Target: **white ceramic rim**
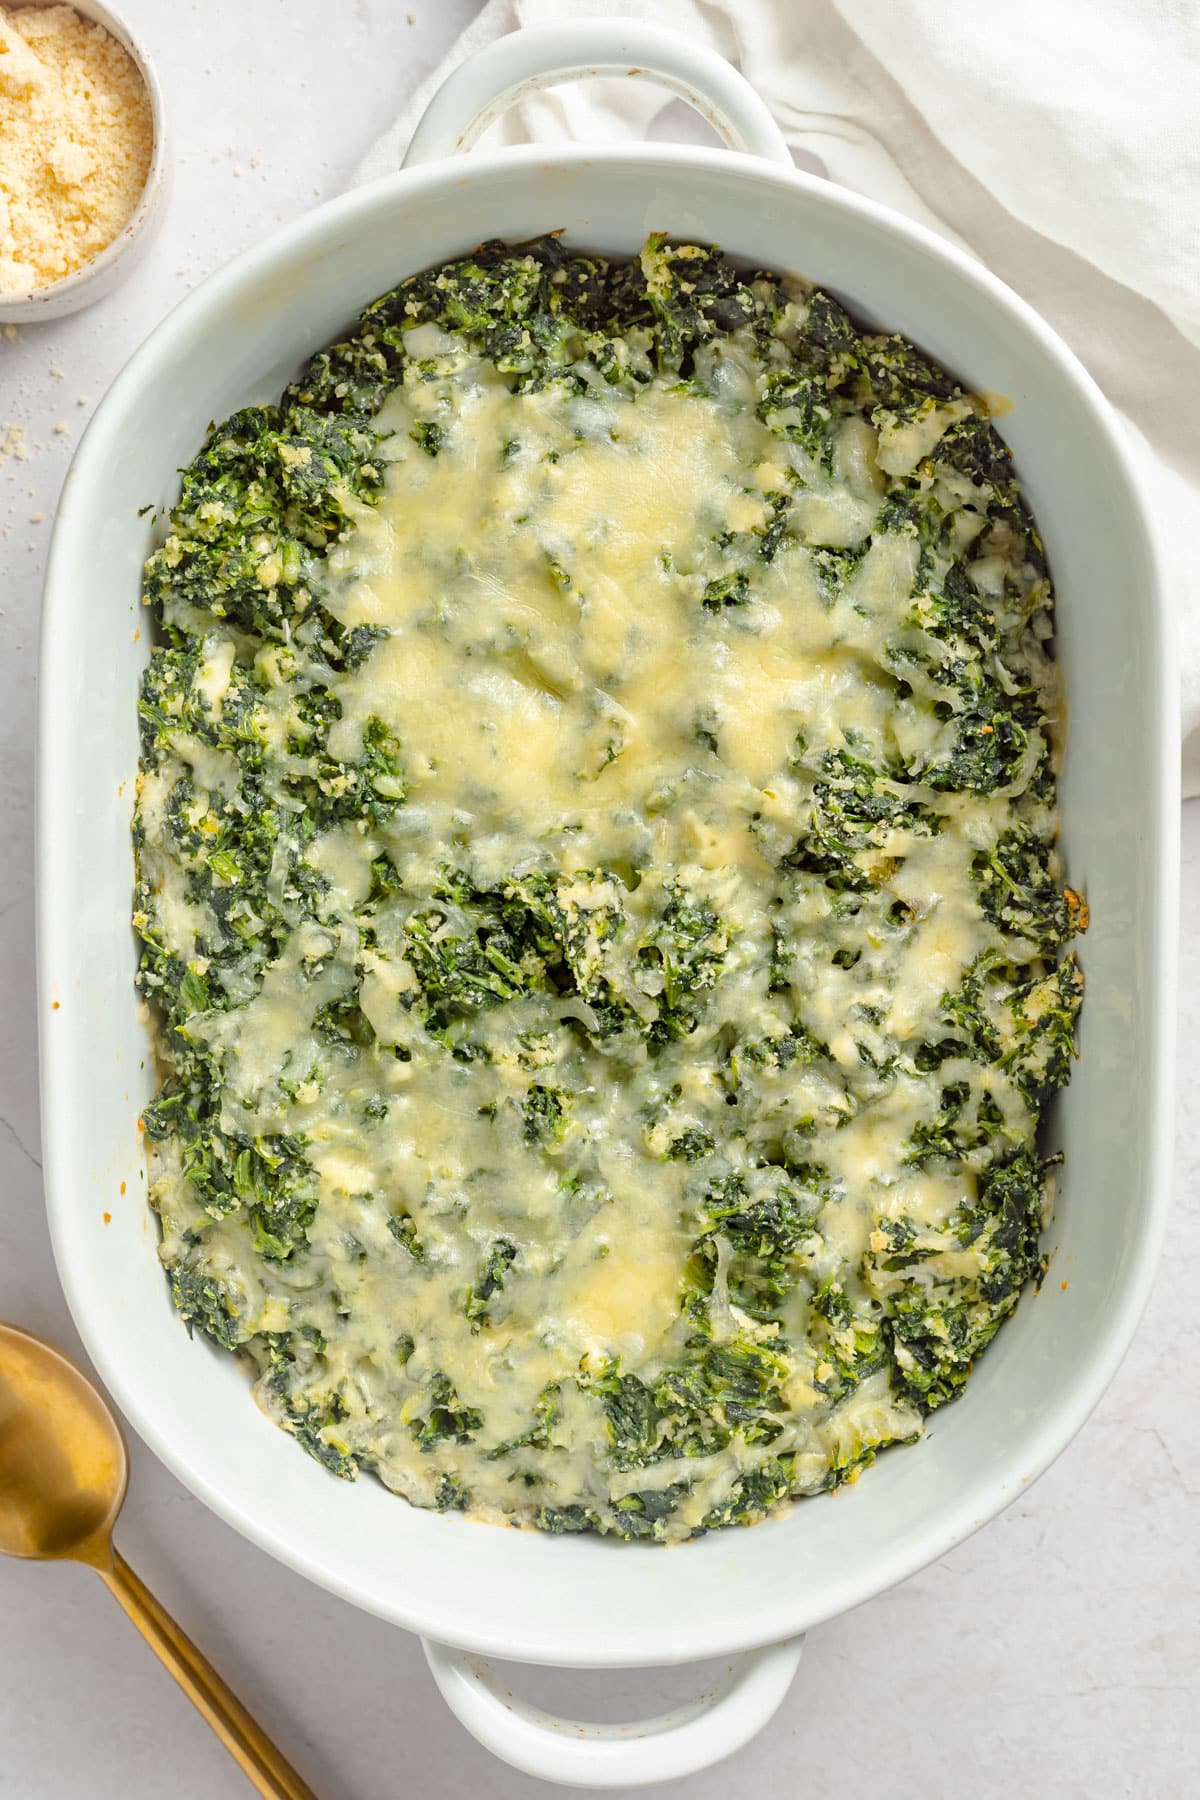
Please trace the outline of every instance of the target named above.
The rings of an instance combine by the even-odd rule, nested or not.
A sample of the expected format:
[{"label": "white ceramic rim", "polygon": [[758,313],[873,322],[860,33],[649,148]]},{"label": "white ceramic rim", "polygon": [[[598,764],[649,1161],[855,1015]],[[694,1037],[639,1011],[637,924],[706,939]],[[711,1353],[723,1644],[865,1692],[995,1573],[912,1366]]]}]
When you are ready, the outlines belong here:
[{"label": "white ceramic rim", "polygon": [[[19,10],[67,4],[85,20],[101,26],[129,55],[145,86],[150,103],[153,143],[146,180],[135,208],[110,242],[79,268],[53,282],[30,289],[0,293],[0,323],[32,323],[66,315],[109,293],[132,269],[138,259],[129,253],[145,248],[166,196],[168,164],[167,129],[163,96],[154,65],[142,41],[123,18],[100,0],[18,0]],[[127,264],[119,273],[117,264]]]},{"label": "white ceramic rim", "polygon": [[[72,497],[81,476],[94,480],[119,450],[119,423],[126,403],[168,349],[188,338],[207,313],[225,310],[243,286],[267,271],[280,253],[354,226],[373,210],[380,187],[401,184],[411,199],[435,192],[448,178],[445,164],[418,168],[329,201],[237,257],[182,300],[124,367],[82,437],[64,488],[47,574],[41,643],[42,693],[38,748],[38,967],[42,1008],[50,1004],[52,972],[72,928],[57,906],[53,864],[65,854],[49,805],[71,781],[66,749],[55,722],[57,708],[78,703],[64,688],[55,645],[70,628],[69,594],[57,570],[80,554],[72,538],[83,526]],[[971,257],[916,223],[799,171],[788,173],[751,156],[687,146],[654,145],[637,148],[513,148],[471,158],[475,169],[499,163],[514,169],[635,162],[640,170],[736,168],[744,179],[780,191],[805,186],[886,234],[915,243],[1011,315],[1076,388],[1128,484],[1131,510],[1161,599],[1161,574],[1132,462],[1108,404],[1076,357],[1031,307]],[[65,1207],[58,1203],[59,1156],[52,1130],[44,1146],[48,1214],[56,1261],[70,1310],[96,1368],[132,1425],[172,1472],[227,1523],[309,1578],[353,1603],[423,1635],[445,1638],[445,1622],[432,1611],[382,1606],[368,1593],[263,1531],[197,1469],[181,1442],[159,1433],[109,1354],[103,1297],[94,1291]],[[1151,1080],[1159,1100],[1147,1131],[1146,1228],[1114,1311],[1103,1349],[1076,1372],[1070,1391],[1029,1431],[1021,1464],[1023,1488],[1039,1477],[1076,1434],[1107,1389],[1126,1351],[1148,1298],[1159,1255],[1168,1207],[1173,1087],[1173,1015],[1164,1003],[1154,1022]],[[869,1576],[852,1569],[827,1588],[820,1604],[807,1609],[782,1583],[778,1604],[730,1630],[727,1625],[694,1637],[688,1659],[723,1655],[778,1641],[850,1609],[918,1571],[993,1518],[1014,1496],[999,1485],[983,1505],[949,1507],[904,1549],[873,1564]],[[1163,850],[1155,918],[1156,966],[1143,971],[1149,988],[1164,998],[1174,991],[1178,865],[1178,703],[1171,680],[1173,624],[1161,602],[1154,618],[1154,657],[1167,676],[1167,698],[1146,728],[1154,732],[1160,771],[1154,827]],[[511,1638],[502,1645],[461,1628],[452,1633],[459,1648],[556,1666],[603,1667],[594,1655],[522,1637],[516,1620]],[[69,1094],[52,1034],[41,1032],[40,1061],[44,1117],[50,1125],[66,1118]],[[654,1666],[662,1656],[624,1657],[614,1666]]]}]

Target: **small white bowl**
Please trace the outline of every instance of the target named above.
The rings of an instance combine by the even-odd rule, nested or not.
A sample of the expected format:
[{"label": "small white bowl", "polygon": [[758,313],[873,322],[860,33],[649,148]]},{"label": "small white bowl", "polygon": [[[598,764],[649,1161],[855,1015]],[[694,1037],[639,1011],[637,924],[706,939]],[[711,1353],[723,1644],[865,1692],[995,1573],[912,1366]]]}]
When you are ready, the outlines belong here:
[{"label": "small white bowl", "polygon": [[[103,27],[127,52],[144,82],[150,103],[153,137],[151,160],[144,188],[134,210],[114,239],[80,268],[58,280],[35,288],[0,294],[0,324],[30,322],[60,317],[82,308],[112,291],[132,270],[147,249],[164,212],[169,186],[165,114],[161,90],[148,55],[133,31],[100,0],[64,0],[84,18]],[[21,4],[59,4],[61,0],[21,0]]]}]

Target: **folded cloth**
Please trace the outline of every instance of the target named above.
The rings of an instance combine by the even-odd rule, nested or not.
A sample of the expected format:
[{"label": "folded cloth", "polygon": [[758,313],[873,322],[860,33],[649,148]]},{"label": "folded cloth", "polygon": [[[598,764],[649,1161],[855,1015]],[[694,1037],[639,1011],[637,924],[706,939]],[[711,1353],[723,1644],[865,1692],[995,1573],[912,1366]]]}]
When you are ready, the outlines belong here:
[{"label": "folded cloth", "polygon": [[[1200,10],[1188,0],[1010,0],[1001,9],[947,4],[946,0],[824,0],[656,0],[638,11],[704,42],[739,66],[770,106],[800,164],[918,219],[971,250],[1042,313],[1080,356],[1124,420],[1151,513],[1179,626],[1185,794],[1200,793],[1200,49]],[[596,81],[536,94],[508,112],[488,134],[489,144],[662,135],[667,97],[646,83]],[[397,169],[417,119],[448,72],[472,52],[518,26],[633,13],[632,0],[488,0],[441,65],[410,98],[396,123],[368,153],[355,177],[362,182]]]}]

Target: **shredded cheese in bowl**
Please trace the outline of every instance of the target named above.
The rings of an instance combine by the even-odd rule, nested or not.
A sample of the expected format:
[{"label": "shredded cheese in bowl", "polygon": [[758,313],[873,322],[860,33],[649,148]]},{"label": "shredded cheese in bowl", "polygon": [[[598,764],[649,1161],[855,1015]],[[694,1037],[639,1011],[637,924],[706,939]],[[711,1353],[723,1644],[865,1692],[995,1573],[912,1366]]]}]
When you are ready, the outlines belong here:
[{"label": "shredded cheese in bowl", "polygon": [[43,288],[81,269],[112,242],[136,210],[150,170],[154,139],[151,101],[144,80],[129,54],[104,28],[65,5],[11,9],[0,6],[0,295]]}]

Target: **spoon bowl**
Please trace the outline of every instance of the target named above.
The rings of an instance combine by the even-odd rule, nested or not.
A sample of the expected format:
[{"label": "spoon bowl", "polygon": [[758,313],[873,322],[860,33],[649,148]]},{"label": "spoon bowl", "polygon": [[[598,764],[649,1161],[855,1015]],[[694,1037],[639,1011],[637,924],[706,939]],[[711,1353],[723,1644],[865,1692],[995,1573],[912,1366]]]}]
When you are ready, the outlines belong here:
[{"label": "spoon bowl", "polygon": [[120,1430],[106,1402],[78,1368],[53,1347],[14,1326],[0,1323],[0,1553],[23,1558],[107,1561],[108,1537],[125,1496],[129,1461]]},{"label": "spoon bowl", "polygon": [[119,1426],[106,1400],[82,1371],[58,1350],[17,1327],[0,1322],[0,1553],[32,1560],[77,1560],[95,1569],[156,1653],[196,1705],[261,1795],[271,1800],[315,1800],[311,1790],[272,1743],[205,1658],[128,1565],[112,1542],[112,1530],[126,1493],[129,1460]]}]

